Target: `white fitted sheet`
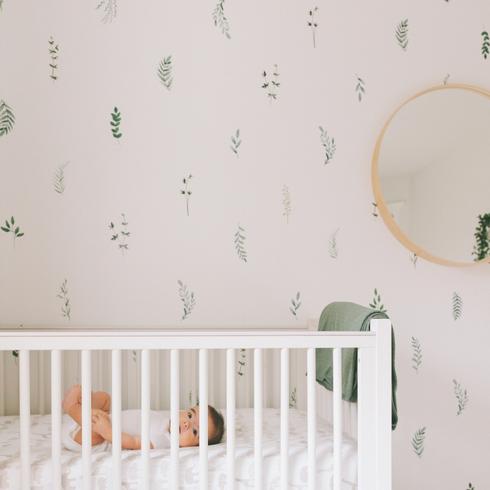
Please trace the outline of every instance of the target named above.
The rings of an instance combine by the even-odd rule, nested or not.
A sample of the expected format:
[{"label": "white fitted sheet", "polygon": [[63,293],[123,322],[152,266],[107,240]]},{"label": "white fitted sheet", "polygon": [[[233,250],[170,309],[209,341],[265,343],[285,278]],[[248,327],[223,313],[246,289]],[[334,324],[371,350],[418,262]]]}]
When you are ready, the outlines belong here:
[{"label": "white fitted sheet", "polygon": [[[31,449],[32,489],[50,489],[51,461],[51,416],[32,415],[31,420]],[[0,489],[19,488],[20,449],[19,444],[19,417],[15,416],[0,417]],[[253,409],[237,409],[236,426],[236,489],[242,490],[254,487]],[[307,428],[305,412],[292,409],[289,416],[289,480],[290,488],[307,490]],[[279,409],[264,409],[263,456],[264,489],[270,490],[279,488],[280,414]],[[333,470],[333,438],[331,426],[318,419],[317,444],[317,488],[327,490],[332,488]],[[183,490],[199,489],[198,448],[181,448],[180,453],[180,483]],[[209,489],[226,489],[226,443],[209,447]],[[168,489],[170,474],[170,454],[168,449],[151,450],[150,457],[151,488]],[[342,450],[343,480],[342,490],[355,490],[357,477],[357,446],[354,440],[344,435]],[[94,490],[110,489],[111,475],[111,450],[92,453],[92,486]],[[62,449],[63,489],[82,489],[81,454]],[[139,451],[122,451],[122,480],[124,490],[138,489]]]}]

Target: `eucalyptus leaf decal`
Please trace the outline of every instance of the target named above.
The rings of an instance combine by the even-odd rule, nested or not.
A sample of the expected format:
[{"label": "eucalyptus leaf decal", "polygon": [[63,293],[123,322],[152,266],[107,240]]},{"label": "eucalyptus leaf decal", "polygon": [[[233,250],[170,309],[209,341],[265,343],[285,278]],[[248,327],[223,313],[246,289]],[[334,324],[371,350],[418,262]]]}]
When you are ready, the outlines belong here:
[{"label": "eucalyptus leaf decal", "polygon": [[333,158],[335,154],[336,150],[336,146],[334,138],[329,136],[326,130],[321,126],[319,126],[321,143],[324,149],[324,159],[325,157],[324,163],[325,165],[329,163]]},{"label": "eucalyptus leaf decal", "polygon": [[333,259],[336,259],[338,256],[337,237],[336,239],[338,231],[339,233],[339,229],[338,228],[334,233],[332,233],[329,240],[329,244],[328,248],[329,252],[329,256]]},{"label": "eucalyptus leaf decal", "polygon": [[374,292],[374,296],[372,302],[368,305],[372,308],[383,313],[387,313],[387,311],[382,303],[380,294],[375,287]]},{"label": "eucalyptus leaf decal", "polygon": [[379,216],[377,203],[376,202],[372,202],[371,205],[372,205],[372,209],[371,213],[373,217],[377,218]]},{"label": "eucalyptus leaf decal", "polygon": [[120,132],[121,114],[117,107],[114,107],[114,111],[110,114],[112,119],[110,123],[111,127],[111,131],[114,138],[118,139],[122,137],[122,133]]},{"label": "eucalyptus leaf decal", "polygon": [[422,350],[420,342],[418,339],[412,336],[411,339],[411,343],[413,351],[412,358],[412,367],[415,371],[417,374],[422,362]]},{"label": "eucalyptus leaf decal", "polygon": [[230,147],[234,154],[238,157],[239,157],[239,148],[242,142],[240,138],[240,131],[241,130],[237,129],[234,136],[231,137],[231,145]]},{"label": "eucalyptus leaf decal", "polygon": [[278,65],[274,63],[274,67],[272,75],[273,76],[269,76],[265,70],[264,70],[262,74],[263,80],[261,87],[266,91],[267,95],[270,100],[277,100],[278,96],[277,92],[280,85],[279,78]]},{"label": "eucalyptus leaf decal", "polygon": [[60,45],[56,44],[52,36],[48,39],[49,47],[49,53],[51,60],[50,65],[51,71],[50,78],[56,81],[58,77],[57,72],[58,68],[59,46]]},{"label": "eucalyptus leaf decal", "polygon": [[224,10],[224,0],[219,0],[212,14],[214,25],[218,27],[221,31],[221,33],[225,35],[228,39],[232,39],[229,32],[229,23],[225,15]]},{"label": "eucalyptus leaf decal", "polygon": [[283,204],[283,214],[286,218],[286,223],[289,223],[289,218],[291,214],[292,210],[291,201],[291,197],[289,187],[286,185],[284,185],[282,191],[283,198],[282,202]]},{"label": "eucalyptus leaf decal", "polygon": [[238,368],[237,373],[240,377],[244,375],[244,370],[246,366],[247,354],[246,349],[241,348],[239,352],[239,355],[237,363],[238,363]]},{"label": "eucalyptus leaf decal", "polygon": [[0,226],[0,229],[6,233],[12,233],[12,236],[14,247],[16,238],[19,238],[24,236],[24,231],[23,233],[18,225],[16,225],[15,218],[13,216],[9,219],[5,220],[5,224],[2,226]]},{"label": "eucalyptus leaf decal", "polygon": [[67,279],[65,279],[60,287],[60,291],[57,295],[58,298],[62,300],[62,307],[61,305],[62,316],[68,319],[69,321],[71,318],[71,310],[70,301],[68,295],[67,283]]},{"label": "eucalyptus leaf decal", "polygon": [[245,230],[239,225],[238,224],[238,228],[235,234],[235,240],[234,238],[235,248],[238,256],[240,260],[244,261],[242,262],[247,262],[247,254],[245,248],[245,239],[246,241]]},{"label": "eucalyptus leaf decal", "polygon": [[462,311],[463,303],[461,298],[456,291],[453,293],[452,304],[452,310],[453,318],[455,321],[459,319],[462,315]]},{"label": "eucalyptus leaf decal", "polygon": [[185,320],[191,313],[196,303],[195,296],[182,281],[178,280],[179,290],[179,294],[181,301],[183,305],[184,312],[183,313],[182,320]]},{"label": "eucalyptus leaf decal", "polygon": [[416,455],[420,458],[421,458],[424,451],[424,446],[426,435],[426,427],[421,427],[423,428],[418,429],[414,434],[411,441],[412,447]]},{"label": "eucalyptus leaf decal", "polygon": [[486,213],[478,215],[478,224],[474,234],[475,240],[476,242],[474,246],[472,254],[475,258],[474,261],[482,260],[488,257],[490,249],[489,238],[490,240],[490,213]]},{"label": "eucalyptus leaf decal", "polygon": [[487,58],[490,52],[490,37],[487,31],[483,31],[481,34],[482,38],[482,45],[481,52],[482,54],[484,59],[488,59]]},{"label": "eucalyptus leaf decal", "polygon": [[53,179],[53,183],[55,192],[59,194],[63,194],[66,188],[65,179],[64,169],[65,169],[69,162],[68,162],[63,165],[59,166],[56,171]]},{"label": "eucalyptus leaf decal", "polygon": [[453,380],[453,387],[455,396],[457,400],[457,415],[461,414],[465,408],[469,400],[469,398],[467,390],[462,388],[461,384],[454,379]]},{"label": "eucalyptus leaf decal", "polygon": [[310,28],[312,32],[313,42],[313,46],[315,49],[316,45],[316,30],[318,26],[318,24],[315,19],[315,15],[318,11],[318,6],[315,6],[315,8],[309,11],[308,16],[309,14],[309,20],[308,18],[307,24]]},{"label": "eucalyptus leaf decal", "polygon": [[118,229],[112,220],[109,225],[109,228],[111,232],[111,241],[117,242],[119,248],[123,254],[129,249],[128,240],[131,234],[128,230],[128,224],[125,213],[121,213],[121,221]]},{"label": "eucalyptus leaf decal", "polygon": [[400,47],[405,51],[407,50],[408,42],[408,19],[405,19],[400,22],[397,26],[395,32],[396,39]]},{"label": "eucalyptus leaf decal", "polygon": [[0,137],[8,134],[12,130],[15,123],[15,117],[12,109],[4,100],[0,100]]},{"label": "eucalyptus leaf decal", "polygon": [[172,56],[164,57],[160,64],[158,70],[158,76],[162,84],[169,90],[171,89],[173,81],[172,68],[173,70],[172,63]]},{"label": "eucalyptus leaf decal", "polygon": [[297,312],[300,307],[301,307],[301,303],[300,292],[297,292],[296,296],[292,299],[291,300],[291,305],[289,308],[289,309],[293,316],[297,317]]},{"label": "eucalyptus leaf decal", "polygon": [[292,409],[297,409],[297,389],[295,386],[291,392],[290,391],[289,402],[289,408]]},{"label": "eucalyptus leaf decal", "polygon": [[113,21],[117,14],[117,0],[101,0],[99,4],[97,5],[96,10],[100,10],[103,12],[102,23],[109,23]]},{"label": "eucalyptus leaf decal", "polygon": [[357,81],[355,89],[356,93],[357,93],[359,102],[361,102],[363,97],[365,93],[365,83],[363,79],[358,76],[355,77],[357,77]]}]

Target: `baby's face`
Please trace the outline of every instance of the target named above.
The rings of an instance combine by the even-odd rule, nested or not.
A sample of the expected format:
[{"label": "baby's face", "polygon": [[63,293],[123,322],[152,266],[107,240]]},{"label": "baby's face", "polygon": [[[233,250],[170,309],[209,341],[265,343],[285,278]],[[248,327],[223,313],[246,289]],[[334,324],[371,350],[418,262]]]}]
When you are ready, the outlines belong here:
[{"label": "baby's face", "polygon": [[[195,406],[187,410],[180,411],[179,416],[179,443],[180,447],[199,446],[199,407]],[[208,416],[208,438],[214,434],[215,430],[212,419]]]}]

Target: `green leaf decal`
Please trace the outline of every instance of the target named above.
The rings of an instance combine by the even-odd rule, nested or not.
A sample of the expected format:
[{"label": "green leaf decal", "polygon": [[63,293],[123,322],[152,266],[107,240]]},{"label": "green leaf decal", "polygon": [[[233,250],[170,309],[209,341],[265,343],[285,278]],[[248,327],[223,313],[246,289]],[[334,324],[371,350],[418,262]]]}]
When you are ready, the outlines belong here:
[{"label": "green leaf decal", "polygon": [[239,157],[239,155],[238,151],[240,146],[242,142],[240,138],[240,131],[241,130],[237,129],[234,136],[231,137],[231,143],[232,143],[230,147],[237,157]]},{"label": "green leaf decal", "polygon": [[461,298],[456,291],[453,293],[452,306],[452,310],[453,318],[455,321],[459,319],[462,315],[462,311],[463,303]]},{"label": "green leaf decal", "polygon": [[300,292],[297,292],[295,298],[291,299],[291,305],[289,309],[293,316],[297,317],[297,312],[300,307],[301,307],[301,303]]},{"label": "green leaf decal", "polygon": [[375,287],[374,292],[374,296],[372,302],[368,305],[372,308],[383,313],[387,313],[387,311],[382,303],[380,294]]},{"label": "green leaf decal", "polygon": [[71,318],[71,310],[70,301],[68,295],[67,283],[67,279],[65,279],[60,287],[60,291],[57,295],[58,298],[62,300],[62,307],[61,305],[62,316],[68,319],[69,321]]},{"label": "green leaf decal", "polygon": [[15,122],[15,117],[12,109],[4,100],[0,100],[0,137],[6,135],[11,132],[14,126]]},{"label": "green leaf decal", "polygon": [[188,288],[182,281],[178,280],[179,290],[179,295],[182,302],[184,311],[183,313],[182,320],[185,320],[191,313],[194,308],[196,302],[195,298],[194,293],[189,290]]},{"label": "green leaf decal", "polygon": [[461,414],[465,408],[469,400],[469,397],[466,389],[463,389],[460,384],[460,383],[453,379],[453,385],[454,393],[456,397],[457,401],[457,415]]},{"label": "green leaf decal", "polygon": [[117,107],[114,107],[114,111],[111,113],[112,121],[110,122],[112,134],[114,138],[118,139],[122,137],[122,134],[119,129],[120,129],[120,125],[122,117],[120,112]]},{"label": "green leaf decal", "polygon": [[331,138],[328,134],[326,130],[324,130],[322,126],[319,126],[321,143],[324,149],[324,159],[325,157],[324,163],[325,165],[329,163],[333,158],[335,154],[336,150],[336,146],[334,138]]},{"label": "green leaf decal", "polygon": [[312,33],[313,41],[313,46],[315,49],[316,45],[316,30],[318,26],[318,24],[316,20],[315,19],[315,15],[318,11],[318,7],[316,5],[315,8],[311,10],[310,9],[308,13],[309,17],[307,23],[308,27],[310,27]]},{"label": "green leaf decal", "polygon": [[224,10],[224,0],[219,0],[217,5],[213,11],[212,15],[213,19],[214,25],[220,29],[222,34],[224,34],[228,39],[232,39],[229,32],[229,23],[225,15]]},{"label": "green leaf decal", "polygon": [[482,45],[481,52],[485,60],[488,56],[490,52],[489,50],[490,46],[490,37],[487,31],[483,31],[481,34],[482,38]]},{"label": "green leaf decal", "polygon": [[59,194],[63,194],[65,190],[66,185],[65,184],[65,177],[64,170],[68,164],[67,162],[66,164],[59,166],[55,172],[53,179],[53,184],[55,192]]},{"label": "green leaf decal", "polygon": [[245,239],[246,241],[245,230],[239,225],[238,224],[238,228],[235,234],[235,240],[234,238],[235,248],[238,256],[240,260],[244,261],[242,262],[247,262],[247,254],[245,248]]},{"label": "green leaf decal", "polygon": [[289,221],[289,218],[292,212],[291,197],[288,185],[284,185],[282,190],[283,200],[283,214],[286,218],[286,222],[288,225]]},{"label": "green leaf decal", "polygon": [[336,259],[338,257],[337,236],[339,229],[338,229],[333,233],[331,234],[328,247],[329,255],[332,259]]},{"label": "green leaf decal", "polygon": [[172,68],[173,70],[172,63],[172,56],[165,57],[160,63],[157,74],[162,84],[169,90],[171,89],[173,81]]},{"label": "green leaf decal", "polygon": [[415,371],[417,374],[422,362],[422,351],[420,342],[417,338],[413,337],[411,337],[411,343],[413,351],[412,358],[412,367]]},{"label": "green leaf decal", "polygon": [[265,70],[264,70],[262,74],[263,80],[261,87],[266,91],[267,95],[270,100],[277,100],[278,96],[277,92],[280,85],[279,78],[278,65],[274,63],[274,68],[271,79]]},{"label": "green leaf decal", "polygon": [[408,19],[405,19],[400,22],[397,26],[395,32],[396,39],[400,47],[405,51],[407,50],[408,42]]},{"label": "green leaf decal", "polygon": [[5,220],[5,226],[1,226],[0,229],[6,233],[12,233],[13,243],[15,247],[15,239],[24,236],[24,233],[20,231],[20,226],[15,226],[15,219],[12,215],[9,222],[9,220]]},{"label": "green leaf decal", "polygon": [[97,5],[96,10],[102,10],[103,12],[102,22],[105,23],[112,22],[117,14],[117,0],[101,0],[99,4]]},{"label": "green leaf decal", "polygon": [[58,79],[57,69],[58,70],[59,45],[55,43],[52,35],[48,41],[49,47],[49,53],[51,61],[49,65],[51,69],[50,78],[54,80]]},{"label": "green leaf decal", "polygon": [[490,248],[489,244],[490,224],[490,213],[486,213],[484,214],[478,215],[478,224],[474,235],[476,243],[475,243],[472,254],[475,258],[474,261],[482,260],[488,257]]},{"label": "green leaf decal", "polygon": [[118,241],[118,247],[121,251],[124,256],[124,252],[129,250],[128,240],[131,234],[127,229],[129,223],[128,222],[124,213],[121,213],[121,219],[119,231],[115,233],[116,227],[114,223],[110,222],[108,227],[111,231],[111,241]]},{"label": "green leaf decal", "polygon": [[365,93],[365,83],[361,77],[357,76],[357,83],[355,88],[356,94],[357,92],[359,102],[361,102],[363,97]]},{"label": "green leaf decal", "polygon": [[426,427],[421,427],[423,428],[418,429],[412,437],[411,443],[413,449],[415,453],[418,457],[422,457],[422,455],[424,451],[424,446],[426,434]]}]

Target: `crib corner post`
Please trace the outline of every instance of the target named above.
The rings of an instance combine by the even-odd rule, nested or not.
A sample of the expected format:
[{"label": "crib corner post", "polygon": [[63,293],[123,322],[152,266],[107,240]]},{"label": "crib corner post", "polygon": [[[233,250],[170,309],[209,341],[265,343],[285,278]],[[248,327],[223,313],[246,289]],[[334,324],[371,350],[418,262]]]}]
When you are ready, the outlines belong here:
[{"label": "crib corner post", "polygon": [[380,490],[391,490],[392,486],[392,462],[391,457],[392,435],[392,355],[391,332],[391,321],[388,319],[376,319],[371,321],[371,331],[376,332],[376,450],[377,459],[376,466],[376,488]]}]

